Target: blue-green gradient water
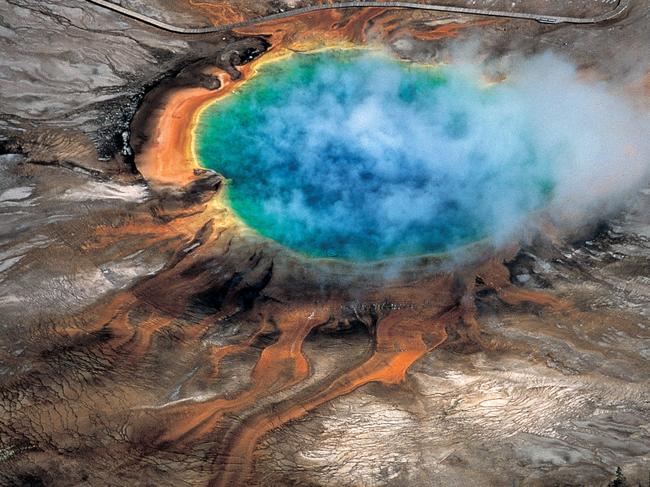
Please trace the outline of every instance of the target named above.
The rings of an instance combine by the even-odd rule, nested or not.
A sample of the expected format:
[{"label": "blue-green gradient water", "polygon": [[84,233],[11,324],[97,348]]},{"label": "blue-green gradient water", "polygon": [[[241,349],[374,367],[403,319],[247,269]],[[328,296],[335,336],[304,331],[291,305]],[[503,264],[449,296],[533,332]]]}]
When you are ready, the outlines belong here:
[{"label": "blue-green gradient water", "polygon": [[525,107],[506,86],[487,87],[478,77],[463,69],[422,67],[369,52],[331,50],[318,53],[300,54],[261,66],[259,73],[235,92],[205,109],[196,131],[196,152],[202,164],[228,177],[227,198],[237,216],[260,234],[308,256],[364,261],[443,252],[486,237],[504,238],[549,198],[554,186],[549,166],[554,150],[538,146]]}]

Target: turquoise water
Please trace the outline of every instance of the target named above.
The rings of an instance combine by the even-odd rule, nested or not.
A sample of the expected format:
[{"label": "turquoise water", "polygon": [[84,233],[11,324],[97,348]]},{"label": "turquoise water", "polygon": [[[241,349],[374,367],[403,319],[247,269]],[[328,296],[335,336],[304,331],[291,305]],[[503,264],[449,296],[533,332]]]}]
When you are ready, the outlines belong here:
[{"label": "turquoise water", "polygon": [[443,252],[486,237],[505,238],[551,197],[554,183],[550,175],[554,149],[539,146],[524,106],[506,84],[488,88],[470,71],[461,69],[421,67],[369,52],[332,50],[318,53],[300,54],[261,66],[259,74],[244,84],[234,93],[205,109],[196,131],[196,148],[200,163],[228,177],[227,198],[234,212],[248,225],[264,236],[305,255],[361,261]]}]

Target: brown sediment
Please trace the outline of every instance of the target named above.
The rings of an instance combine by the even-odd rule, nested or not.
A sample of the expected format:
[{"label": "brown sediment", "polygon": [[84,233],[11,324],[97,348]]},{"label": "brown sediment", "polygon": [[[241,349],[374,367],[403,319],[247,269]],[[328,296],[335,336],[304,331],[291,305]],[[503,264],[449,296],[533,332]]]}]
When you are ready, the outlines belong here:
[{"label": "brown sediment", "polygon": [[[452,343],[465,350],[481,349],[484,345],[476,315],[474,301],[478,292],[487,289],[493,290],[500,299],[511,305],[527,302],[561,311],[568,310],[568,305],[549,295],[518,289],[510,283],[508,271],[502,263],[510,254],[500,254],[474,269],[467,268],[414,283],[393,285],[379,290],[362,292],[356,299],[366,302],[388,302],[387,307],[381,307],[375,320],[373,337],[374,347],[369,357],[362,363],[314,385],[303,387],[311,375],[311,367],[302,351],[303,342],[314,329],[340,317],[342,305],[348,298],[341,294],[330,295],[321,303],[296,298],[284,303],[259,303],[255,312],[265,317],[259,329],[243,342],[213,348],[210,352],[211,378],[217,376],[220,362],[227,356],[251,349],[258,335],[273,328],[277,333],[277,340],[262,349],[251,374],[251,385],[232,398],[217,397],[199,401],[195,400],[173,403],[151,411],[159,425],[165,425],[154,442],[159,445],[191,445],[222,430],[219,453],[220,460],[213,484],[221,486],[245,484],[251,472],[256,446],[261,438],[271,430],[300,417],[331,400],[372,382],[395,386],[403,381],[409,368],[421,357],[453,338]],[[223,317],[233,311],[225,311],[217,315]],[[258,404],[268,404],[260,412]],[[230,417],[243,418],[232,423]],[[366,322],[373,321],[366,313]],[[183,273],[180,268],[172,273]],[[173,276],[167,275],[165,283]]]},{"label": "brown sediment", "polygon": [[353,10],[330,10],[322,12],[315,12],[302,15],[289,19],[282,19],[237,30],[248,35],[257,34],[272,35],[273,45],[280,45],[291,50],[311,50],[331,46],[341,45],[358,46],[385,38],[382,27],[394,19],[394,11],[384,8],[370,8]]},{"label": "brown sediment", "polygon": [[237,84],[229,78],[225,72],[215,69],[212,74],[218,77],[222,84],[221,88],[216,92],[202,87],[182,88],[169,94],[162,106],[149,115],[153,120],[149,121],[150,127],[149,139],[144,148],[136,157],[136,164],[139,171],[147,180],[155,184],[184,186],[197,179],[193,171],[200,168],[192,152],[192,128],[202,106],[222,96],[231,86]]},{"label": "brown sediment", "polygon": [[[175,219],[163,225],[145,225],[138,221],[121,229],[121,234],[146,235],[148,244],[163,244],[174,239],[176,249],[192,242],[210,220],[221,229],[211,229],[196,250],[184,254],[178,250],[173,264],[129,292],[117,297],[86,331],[111,330],[112,338],[107,346],[136,360],[149,352],[157,334],[182,318],[186,323],[180,331],[182,350],[204,348],[201,376],[204,381],[219,382],[223,360],[250,351],[258,354],[247,385],[234,393],[202,395],[150,406],[130,419],[132,440],[155,444],[158,448],[189,447],[216,436],[214,486],[246,485],[250,477],[259,440],[270,431],[303,416],[326,403],[372,382],[392,386],[402,383],[414,362],[443,344],[463,352],[488,348],[480,329],[475,302],[480,291],[491,290],[506,305],[532,304],[564,312],[571,306],[548,294],[514,287],[503,261],[514,256],[516,249],[508,249],[471,266],[444,273],[424,271],[422,280],[403,282],[397,279],[378,285],[362,275],[346,284],[327,283],[309,261],[280,253],[265,256],[259,242],[254,244],[232,230],[233,223],[225,214],[216,215],[210,205],[199,205],[196,215]],[[202,109],[254,76],[260,65],[292,51],[365,45],[377,38],[394,39],[406,33],[395,24],[396,11],[375,8],[346,11],[324,11],[238,30],[239,34],[267,36],[272,46],[269,54],[240,68],[242,76],[237,80],[215,67],[202,72],[218,77],[222,85],[216,90],[193,87],[172,89],[158,108],[149,113],[150,134],[136,157],[137,168],[153,184],[181,188],[196,180],[198,165],[192,150],[193,132]],[[346,318],[346,303],[372,303],[372,310],[355,310],[356,317],[366,324],[374,344],[370,354],[359,364],[341,368],[336,374],[312,383],[313,369],[302,349],[306,338],[318,327]],[[439,39],[456,35],[461,29],[495,22],[480,20],[464,23],[451,22],[408,31],[414,38]],[[231,343],[214,343],[204,338],[212,331],[225,326],[234,318],[252,326],[248,333]],[[94,246],[110,241],[110,228],[99,228]],[[136,305],[145,307],[149,315],[142,321],[130,315]],[[259,337],[274,335],[271,343],[259,346]],[[293,271],[277,274],[272,270],[282,267]]]},{"label": "brown sediment", "polygon": [[476,275],[481,281],[485,288],[494,290],[501,300],[511,305],[516,305],[524,303],[529,303],[543,306],[547,306],[557,311],[565,311],[571,309],[570,305],[555,297],[550,294],[538,290],[533,291],[517,287],[512,285],[509,279],[509,271],[503,264],[504,259],[491,258],[487,262],[477,269]]},{"label": "brown sediment", "polygon": [[438,25],[434,28],[425,25],[420,28],[416,26],[408,30],[408,34],[419,40],[430,40],[428,41],[457,37],[466,29],[503,23],[506,21],[493,19],[485,19],[483,20],[474,20],[470,22],[448,22]]},{"label": "brown sediment", "polygon": [[227,411],[243,411],[262,397],[273,395],[303,381],[309,375],[309,365],[302,351],[302,344],[313,327],[317,326],[327,320],[330,310],[322,307],[317,316],[314,311],[297,307],[283,312],[278,318],[279,340],[263,349],[251,375],[252,385],[249,389],[234,399],[218,399],[188,406],[182,405],[178,411],[173,405],[170,412],[186,419],[176,423],[173,429],[168,431],[159,441],[166,443],[181,440],[186,441],[199,438],[213,430]]},{"label": "brown sediment", "polygon": [[255,416],[240,429],[228,449],[227,460],[224,464],[222,475],[211,484],[221,486],[227,486],[245,482],[249,475],[256,446],[261,438],[270,431],[302,416],[331,400],[351,392],[371,382],[378,382],[387,385],[399,384],[404,378],[409,367],[424,354],[434,349],[446,340],[445,321],[455,317],[456,311],[447,312],[436,318],[423,318],[420,312],[410,311],[399,311],[392,314],[379,322],[377,331],[375,351],[369,359],[361,365],[343,374],[311,395],[297,401],[292,401]]},{"label": "brown sediment", "polygon": [[212,0],[208,2],[196,0],[187,0],[189,4],[192,8],[199,8],[209,14],[210,19],[213,25],[221,25],[230,23],[239,22],[245,19],[240,10],[235,8],[230,1],[218,1]]},{"label": "brown sediment", "polygon": [[[163,333],[175,333],[175,356],[196,356],[198,383],[217,384],[223,379],[220,369],[225,358],[243,354],[255,357],[248,383],[231,394],[215,392],[193,396],[189,379],[183,383],[189,389],[181,399],[165,400],[134,410],[126,421],[130,442],[163,451],[191,451],[199,445],[213,443],[212,485],[247,485],[253,472],[257,445],[268,432],[302,417],[330,401],[373,382],[396,388],[404,381],[410,367],[428,353],[443,345],[462,353],[491,348],[481,332],[475,302],[479,294],[489,289],[507,306],[527,303],[569,313],[572,307],[549,294],[514,287],[503,261],[513,258],[516,248],[509,248],[475,265],[456,266],[453,270],[404,281],[399,279],[378,285],[362,275],[352,284],[327,283],[327,277],[309,273],[310,263],[279,254],[265,255],[258,245],[240,242],[236,233],[229,231],[229,222],[214,215],[209,205],[201,205],[204,210],[183,218],[136,218],[117,231],[122,238],[142,232],[150,245],[159,245],[175,255],[168,266],[132,289],[118,293],[96,309],[79,317],[80,326],[58,329],[61,335],[76,340],[101,333],[108,337],[95,345],[104,357],[116,359],[125,367],[146,367],[162,350],[157,342]],[[319,365],[311,363],[302,348],[306,338],[318,327],[352,318],[364,323],[374,346],[362,360],[348,364],[343,360],[336,370],[324,377],[315,377]],[[206,339],[211,332],[220,330],[233,320],[247,325],[246,332],[227,343]],[[85,246],[88,252],[111,247],[116,228],[98,227],[95,238]],[[184,250],[199,239],[202,244],[190,251]],[[202,309],[203,300],[214,308]]]}]

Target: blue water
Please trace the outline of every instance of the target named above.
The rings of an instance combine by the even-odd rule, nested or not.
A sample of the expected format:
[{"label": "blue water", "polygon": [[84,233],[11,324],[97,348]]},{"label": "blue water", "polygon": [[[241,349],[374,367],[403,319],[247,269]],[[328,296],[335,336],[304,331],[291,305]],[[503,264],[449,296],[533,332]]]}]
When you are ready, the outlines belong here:
[{"label": "blue water", "polygon": [[505,86],[488,88],[476,76],[461,70],[417,66],[368,52],[331,50],[319,53],[299,54],[261,66],[259,74],[203,112],[196,133],[196,150],[202,164],[228,177],[227,200],[238,217],[260,234],[308,256],[370,261],[394,257],[444,252],[480,239],[506,236],[549,199],[554,185],[549,169],[551,149],[538,147],[528,115]]}]

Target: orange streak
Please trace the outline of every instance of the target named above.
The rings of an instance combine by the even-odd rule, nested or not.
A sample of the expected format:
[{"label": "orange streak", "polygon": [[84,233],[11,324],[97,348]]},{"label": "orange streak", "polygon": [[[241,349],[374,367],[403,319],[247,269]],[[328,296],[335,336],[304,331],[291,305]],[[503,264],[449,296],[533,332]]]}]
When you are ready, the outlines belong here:
[{"label": "orange streak", "polygon": [[166,432],[159,441],[163,443],[181,440],[186,441],[200,437],[212,431],[220,421],[225,412],[244,409],[260,398],[271,395],[299,383],[309,375],[309,364],[302,352],[302,343],[312,329],[326,320],[330,312],[329,307],[307,313],[304,309],[290,311],[281,316],[278,326],[281,332],[278,341],[264,349],[253,371],[251,388],[235,399],[218,399],[189,405],[171,406],[168,411],[174,416],[189,417]]},{"label": "orange streak", "polygon": [[[303,416],[314,409],[337,397],[348,394],[362,386],[372,382],[380,382],[387,385],[397,384],[403,381],[407,371],[418,359],[444,342],[447,337],[444,324],[449,319],[457,319],[458,311],[452,311],[439,318],[423,322],[422,314],[415,311],[393,312],[379,323],[377,339],[377,350],[368,360],[358,367],[340,376],[326,387],[305,400],[287,406],[279,412],[274,408],[269,412],[262,413],[246,424],[243,431],[238,431],[234,445],[229,450],[229,454],[222,476],[214,480],[211,485],[223,487],[244,483],[250,474],[254,452],[260,438],[272,430]],[[424,339],[425,334],[431,337],[426,344]]]},{"label": "orange streak", "polygon": [[172,93],[163,109],[155,115],[157,119],[150,140],[142,153],[138,155],[136,162],[139,171],[148,181],[159,184],[173,184],[186,185],[195,178],[191,170],[199,167],[190,150],[190,140],[191,134],[188,130],[194,115],[205,102],[214,98],[215,93],[204,88],[188,88]]}]

